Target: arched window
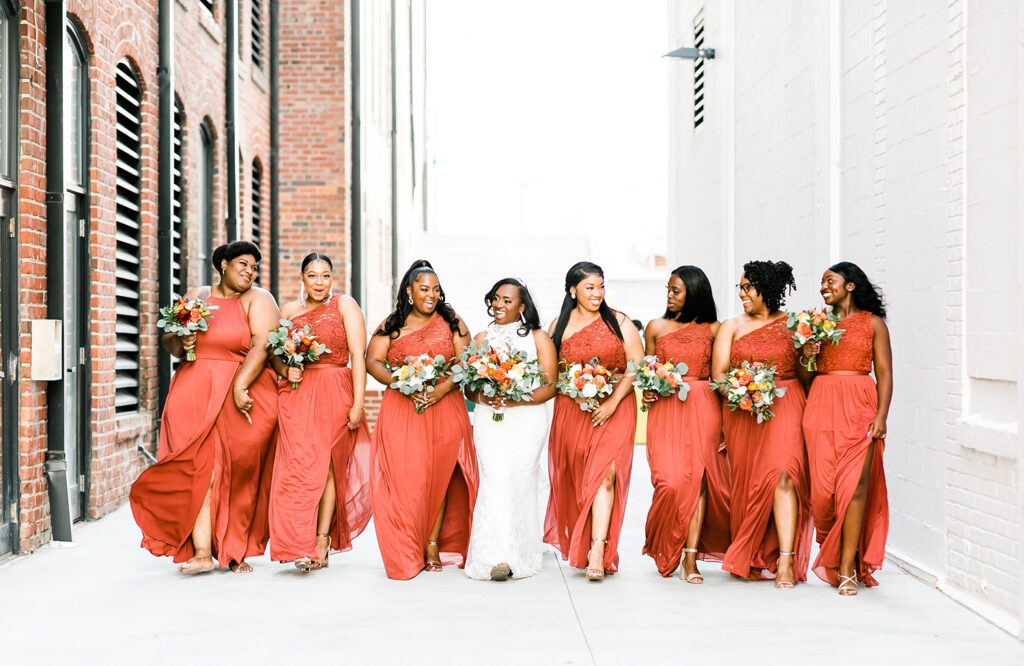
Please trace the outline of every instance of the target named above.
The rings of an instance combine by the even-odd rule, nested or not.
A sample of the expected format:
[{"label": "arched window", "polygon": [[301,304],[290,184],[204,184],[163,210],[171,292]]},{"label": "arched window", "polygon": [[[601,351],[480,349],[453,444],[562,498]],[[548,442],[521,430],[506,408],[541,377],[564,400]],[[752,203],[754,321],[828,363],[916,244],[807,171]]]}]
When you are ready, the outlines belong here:
[{"label": "arched window", "polygon": [[214,214],[213,195],[215,143],[211,120],[207,116],[200,126],[200,146],[199,157],[197,161],[196,180],[198,187],[198,225],[196,230],[197,244],[196,260],[199,264],[199,273],[201,284],[208,285],[212,283],[212,267],[210,261],[214,239]]},{"label": "arched window", "polygon": [[141,259],[141,135],[141,88],[133,66],[125,59],[116,65],[116,141],[117,151],[116,174],[116,352],[115,405],[117,412],[130,412],[139,410],[140,364]]},{"label": "arched window", "polygon": [[263,271],[262,265],[269,256],[261,244],[262,234],[261,226],[262,222],[262,182],[263,172],[261,164],[257,158],[252,161],[251,180],[252,213],[251,220],[251,235],[252,241],[261,251],[265,260],[261,263],[260,270],[257,276],[256,282],[259,283],[259,276]]}]

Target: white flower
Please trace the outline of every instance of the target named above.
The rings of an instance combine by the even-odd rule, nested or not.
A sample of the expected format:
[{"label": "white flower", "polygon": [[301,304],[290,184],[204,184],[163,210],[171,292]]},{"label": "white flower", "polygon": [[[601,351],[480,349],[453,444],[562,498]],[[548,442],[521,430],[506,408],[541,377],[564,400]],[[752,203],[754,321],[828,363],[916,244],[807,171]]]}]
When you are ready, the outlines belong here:
[{"label": "white flower", "polygon": [[596,396],[598,392],[598,389],[596,385],[592,383],[587,383],[581,391],[582,396],[588,398],[592,398]]}]

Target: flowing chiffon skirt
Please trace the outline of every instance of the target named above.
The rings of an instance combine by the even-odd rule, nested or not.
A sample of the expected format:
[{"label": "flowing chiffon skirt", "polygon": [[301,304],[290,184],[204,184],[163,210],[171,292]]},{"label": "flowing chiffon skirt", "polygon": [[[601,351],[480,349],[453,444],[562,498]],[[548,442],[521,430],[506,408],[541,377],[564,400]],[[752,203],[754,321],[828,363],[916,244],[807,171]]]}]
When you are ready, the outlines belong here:
[{"label": "flowing chiffon skirt", "polygon": [[818,577],[834,586],[838,586],[842,525],[847,508],[859,482],[869,446],[875,442],[867,489],[868,494],[858,547],[857,576],[860,582],[869,587],[878,585],[871,574],[882,567],[889,522],[887,493],[883,464],[884,440],[872,440],[865,435],[877,411],[877,393],[875,383],[869,375],[818,375],[814,380],[803,419],[811,477],[811,502],[820,550],[812,568]]},{"label": "flowing chiffon skirt", "polygon": [[263,371],[249,389],[254,402],[250,424],[234,404],[231,393],[232,382],[239,365],[237,361],[202,359],[181,364],[173,377],[161,421],[158,463],[143,471],[130,490],[129,498],[134,517],[143,532],[142,546],[157,556],[171,556],[176,563],[186,561],[196,554],[190,536],[211,482],[212,552],[221,567],[264,553],[269,538],[268,509],[278,410],[276,384],[272,370]]},{"label": "flowing chiffon skirt", "polygon": [[371,503],[369,477],[370,435],[364,421],[356,431],[348,429],[348,414],[353,403],[352,372],[349,367],[313,364],[305,369],[300,387],[293,390],[289,381],[281,381],[279,391],[280,416],[278,442],[270,505],[271,559],[285,562],[305,557],[318,558],[315,546],[319,504],[330,469],[333,465],[336,507],[330,529],[331,549],[337,551],[350,550],[352,540],[364,530],[371,516]]},{"label": "flowing chiffon skirt", "polygon": [[371,479],[375,531],[388,578],[410,580],[425,568],[425,551],[434,522],[446,495],[447,505],[439,540],[443,563],[464,565],[470,537],[478,479],[475,453],[467,409],[461,392],[455,389],[418,415],[411,400],[396,390],[385,390],[372,442]]},{"label": "flowing chiffon skirt", "polygon": [[701,560],[721,561],[730,543],[729,510],[730,470],[725,452],[719,450],[722,440],[722,413],[719,398],[709,389],[706,381],[690,381],[691,389],[685,402],[680,402],[676,396],[660,397],[650,408],[647,415],[647,452],[654,492],[646,524],[646,540],[643,553],[653,557],[662,576],[670,576],[678,568],[687,538],[690,522],[698,503],[702,481],[706,479],[706,507],[697,556]]},{"label": "flowing chiffon skirt", "polygon": [[612,417],[601,426],[594,427],[590,413],[582,411],[574,400],[560,394],[556,398],[549,442],[549,471],[551,488],[545,523],[545,541],[559,549],[563,558],[574,568],[586,568],[591,542],[591,505],[613,463],[616,471],[614,498],[604,557],[604,570],[613,573],[618,569],[618,546],[629,488],[637,413],[636,401],[630,396],[621,401]]},{"label": "flowing chiffon skirt", "polygon": [[797,581],[805,581],[811,547],[810,490],[802,429],[805,395],[798,379],[778,380],[777,385],[788,389],[784,396],[776,399],[773,410],[776,417],[759,425],[751,414],[739,410],[731,411],[723,404],[723,423],[732,476],[730,497],[732,541],[724,557],[722,568],[739,577],[755,579],[774,578],[777,568],[779,544],[772,513],[776,487],[783,472],[787,473],[795,487],[798,500],[794,565]]}]

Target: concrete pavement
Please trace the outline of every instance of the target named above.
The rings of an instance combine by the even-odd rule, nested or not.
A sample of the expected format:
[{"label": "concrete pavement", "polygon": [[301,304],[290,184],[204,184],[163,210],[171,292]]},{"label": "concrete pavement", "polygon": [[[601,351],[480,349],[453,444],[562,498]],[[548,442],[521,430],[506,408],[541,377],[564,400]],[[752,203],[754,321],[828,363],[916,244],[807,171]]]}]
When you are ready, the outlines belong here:
[{"label": "concrete pavement", "polygon": [[881,586],[844,599],[815,578],[789,592],[777,592],[771,584],[734,580],[713,565],[701,565],[707,583],[697,586],[659,577],[650,559],[640,555],[651,490],[643,447],[638,447],[621,550],[621,572],[595,585],[548,553],[543,572],[537,577],[498,584],[470,581],[455,567],[400,583],[385,578],[371,527],[348,553],[332,556],[330,569],[305,575],[262,558],[251,561],[256,571],[248,576],[219,572],[192,578],[177,575],[169,559],[157,559],[138,548],[139,534],[127,506],[97,522],[78,527],[73,548],[49,547],[0,567],[0,664],[11,666],[50,664],[528,664],[872,664],[1024,664],[1024,645],[936,591],[889,564],[878,576]]}]

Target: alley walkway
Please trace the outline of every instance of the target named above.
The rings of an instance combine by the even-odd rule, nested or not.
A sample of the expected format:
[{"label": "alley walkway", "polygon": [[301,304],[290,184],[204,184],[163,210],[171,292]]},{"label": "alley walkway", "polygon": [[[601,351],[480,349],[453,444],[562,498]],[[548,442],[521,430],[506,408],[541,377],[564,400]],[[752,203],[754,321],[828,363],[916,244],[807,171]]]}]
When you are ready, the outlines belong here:
[{"label": "alley walkway", "polygon": [[547,554],[541,576],[501,584],[470,581],[455,567],[407,582],[388,581],[384,574],[371,528],[357,540],[353,551],[332,557],[330,569],[307,575],[260,558],[249,576],[220,572],[189,579],[175,573],[169,559],[157,560],[138,548],[139,535],[127,507],[77,530],[75,548],[50,547],[0,567],[0,597],[4,610],[0,626],[0,664],[11,666],[50,664],[220,664],[603,664],[911,664],[999,665],[1024,663],[1024,645],[934,590],[889,564],[878,576],[882,585],[851,599],[841,598],[815,578],[791,592],[777,592],[771,584],[735,581],[710,564],[701,566],[708,581],[701,587],[658,576],[650,559],[641,556],[644,519],[652,495],[643,447],[638,447],[623,542],[621,572],[596,585]]}]

